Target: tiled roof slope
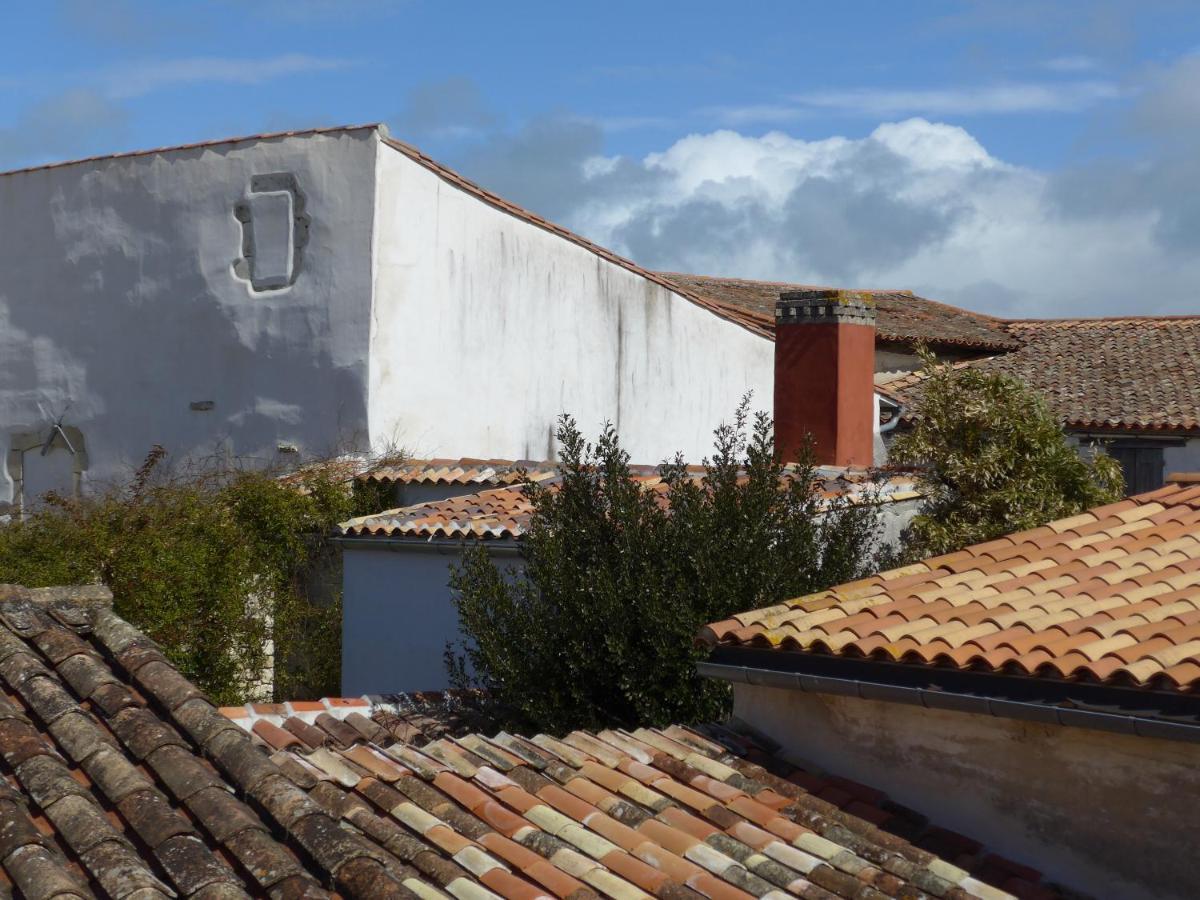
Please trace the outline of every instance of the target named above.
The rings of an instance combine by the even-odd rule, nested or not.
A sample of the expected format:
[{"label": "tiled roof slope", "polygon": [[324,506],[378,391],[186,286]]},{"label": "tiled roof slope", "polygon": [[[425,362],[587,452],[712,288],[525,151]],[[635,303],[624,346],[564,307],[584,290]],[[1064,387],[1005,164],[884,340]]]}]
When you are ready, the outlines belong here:
[{"label": "tiled roof slope", "polygon": [[556,467],[553,462],[532,460],[482,459],[464,457],[460,458],[409,459],[397,464],[377,466],[359,476],[366,481],[403,484],[442,484],[499,486],[521,484],[527,477],[536,481],[555,475]]},{"label": "tiled roof slope", "polygon": [[306,900],[331,896],[423,900],[451,896],[464,900],[583,900],[648,898],[743,900],[750,897],[1006,896],[987,886],[988,879],[1024,897],[1054,896],[1027,869],[987,855],[967,839],[937,830],[863,786],[791,770],[735,743],[740,755],[684,729],[544,737],[449,738],[436,720],[432,736],[413,715],[367,717],[365,699],[280,705],[279,726],[264,712],[247,731],[216,708],[168,662],[156,646],[85,589],[29,591],[4,585],[0,596],[0,895],[24,898],[272,898]]},{"label": "tiled roof slope", "polygon": [[[452,497],[355,518],[339,525],[340,534],[353,537],[513,539],[521,537],[527,530],[533,510],[531,502],[523,486],[515,478],[512,486]],[[913,476],[896,472],[885,477],[873,476],[865,470],[847,470],[834,467],[819,467],[815,474],[824,481],[824,492],[829,498],[876,488],[883,502],[899,502],[916,498]],[[653,490],[665,496],[667,488],[655,466],[633,466],[631,471],[647,490]],[[534,478],[553,487],[559,477],[551,468],[536,471]]]},{"label": "tiled roof slope", "polygon": [[[968,363],[973,367],[1016,376],[1044,395],[1053,410],[1070,428],[1103,430],[1200,430],[1200,317],[1163,317],[1077,320],[1030,320],[1010,322],[1007,328],[1025,344],[1018,351]],[[918,398],[924,378],[915,372],[884,383],[881,387],[910,404]]]},{"label": "tiled roof slope", "polygon": [[291,780],[324,807],[415,869],[436,888],[456,897],[551,898],[633,900],[640,898],[734,900],[800,898],[970,897],[1055,897],[1037,872],[987,853],[976,841],[930,826],[926,819],[863,784],[797,768],[766,752],[755,740],[720,727],[574,732],[561,739],[464,732],[449,735],[436,722],[434,736],[391,714],[386,703],[373,716],[318,714],[312,725],[294,715],[255,718],[249,728]]},{"label": "tiled roof slope", "polygon": [[773,648],[780,652],[818,654],[1110,684],[1177,693],[1200,690],[1200,483],[1172,483],[1158,490],[1022,532],[706,626],[700,634],[708,643]]},{"label": "tiled roof slope", "polygon": [[519,486],[499,488],[433,501],[356,518],[340,524],[337,528],[342,535],[354,537],[399,537],[509,539],[524,535],[532,513],[532,505],[524,487]]},{"label": "tiled roof slope", "polygon": [[333,881],[344,897],[412,898],[403,882],[421,877],[362,835],[344,827],[192,686],[148,639],[102,604],[83,606],[70,594],[0,586],[0,772],[0,894],[26,898],[77,897],[170,897],[225,898],[246,897],[315,898],[331,896],[321,885]]},{"label": "tiled roof slope", "polygon": [[[934,344],[988,350],[1013,350],[1021,345],[1006,329],[1002,320],[923,298],[906,291],[867,291],[875,299],[877,314],[876,327],[879,339],[908,343],[921,339]],[[715,302],[758,316],[773,332],[776,301],[782,291],[813,289],[808,285],[672,273],[660,273],[662,277],[682,288],[690,290]]]}]

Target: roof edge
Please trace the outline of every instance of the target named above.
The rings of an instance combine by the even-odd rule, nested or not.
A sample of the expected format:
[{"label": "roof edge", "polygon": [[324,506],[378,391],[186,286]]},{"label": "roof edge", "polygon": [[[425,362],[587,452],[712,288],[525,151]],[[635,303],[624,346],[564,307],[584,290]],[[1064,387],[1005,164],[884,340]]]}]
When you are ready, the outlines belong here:
[{"label": "roof edge", "polygon": [[415,146],[394,138],[384,130],[381,134],[381,143],[399,152],[444,180],[497,209],[577,245],[610,263],[625,269],[710,312],[760,337],[774,341],[773,325],[766,327],[764,317],[747,315],[742,310],[718,303],[686,289],[651,271],[529,210],[503,198],[426,155]]},{"label": "roof edge", "polygon": [[109,160],[131,158],[255,141],[262,141],[331,133],[376,130],[386,136],[386,126],[378,122],[355,125],[321,126],[304,129],[270,132],[192,142],[182,144],[96,155],[29,166],[0,172],[0,177],[23,174]]},{"label": "roof edge", "polygon": [[[1054,724],[1122,730],[1134,734],[1127,720],[1140,720],[1156,727],[1173,726],[1186,729],[1190,740],[1200,742],[1200,716],[1193,693],[1101,682],[1076,681],[1006,673],[919,666],[882,660],[795,651],[779,654],[779,650],[718,643],[697,666],[701,675],[739,683],[800,690],[812,693],[833,693],[889,702],[914,702],[923,706],[1015,718],[1036,719]],[[1066,720],[1076,713],[1096,713],[1125,722],[1125,727],[1116,729]],[[1023,714],[1012,715],[1022,707],[1031,708]]]},{"label": "roof edge", "polygon": [[1120,315],[1101,317],[1072,317],[1020,318],[998,319],[1001,323],[1009,325],[1061,325],[1121,322],[1158,322],[1181,321],[1200,321],[1200,314],[1168,314],[1164,315]]}]

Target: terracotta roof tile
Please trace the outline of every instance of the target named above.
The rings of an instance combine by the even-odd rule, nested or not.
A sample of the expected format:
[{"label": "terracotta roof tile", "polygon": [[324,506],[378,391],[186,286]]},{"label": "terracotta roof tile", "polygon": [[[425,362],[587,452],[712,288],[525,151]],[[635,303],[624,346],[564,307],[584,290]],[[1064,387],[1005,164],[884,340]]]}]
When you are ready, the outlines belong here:
[{"label": "terracotta roof tile", "polygon": [[[881,340],[909,343],[920,339],[934,344],[989,350],[1014,350],[1020,346],[1021,340],[1008,332],[1002,320],[923,298],[906,291],[869,290],[877,306],[876,331]],[[776,305],[780,292],[812,289],[817,286],[809,285],[663,272],[661,277],[685,290],[691,291],[725,307],[740,310],[761,320],[764,326],[773,331]]]},{"label": "terracotta roof tile", "polygon": [[[1021,345],[1013,352],[956,364],[1016,376],[1045,396],[1050,406],[1066,425],[1077,430],[1200,430],[1200,316],[1179,317],[1054,320],[1022,320],[1005,323],[1005,328]],[[924,379],[918,371],[885,382],[880,386],[910,407],[919,397]]]},{"label": "terracotta roof tile", "polygon": [[397,464],[376,466],[358,476],[361,480],[385,483],[406,484],[437,484],[478,485],[482,487],[495,487],[521,484],[526,480],[541,481],[556,474],[556,466],[551,462],[534,460],[478,459],[465,457],[457,459],[409,459]]},{"label": "terracotta roof tile", "polygon": [[[485,478],[504,486],[359,517],[340,524],[339,531],[345,536],[355,538],[394,538],[419,540],[471,538],[485,540],[513,539],[522,537],[528,528],[533,508],[517,470],[484,467],[470,478]],[[899,472],[880,476],[858,469],[819,467],[814,474],[822,483],[821,489],[827,497],[853,495],[870,487],[877,490],[882,501],[901,501],[918,496],[911,491],[915,483],[913,476]],[[656,466],[631,466],[631,474],[648,490],[659,492],[665,498],[666,486]],[[399,467],[370,474],[384,481],[426,477],[422,461],[411,469]],[[552,488],[560,480],[557,471],[547,462],[528,469],[533,479]],[[703,469],[694,466],[696,478],[701,477]]]},{"label": "terracotta roof tile", "polygon": [[[217,709],[187,682],[147,639],[100,603],[80,616],[76,602],[0,586],[0,894],[11,885],[18,896],[236,896],[343,897],[567,898],[584,900],[639,898],[854,897],[934,892],[944,896],[1003,896],[982,881],[997,865],[979,846],[956,854],[953,865],[911,843],[927,830],[926,823],[864,785],[800,771],[765,752],[752,738],[717,726],[532,736],[484,735],[471,730],[483,714],[475,693],[346,698]],[[1166,678],[1181,663],[1160,653]],[[1011,866],[1004,879],[1031,875]]]},{"label": "terracotta roof tile", "polygon": [[[1064,679],[1109,680],[1155,690],[1196,691],[1200,685],[1200,605],[1200,491],[1176,483],[1153,492],[918,564],[709,625],[700,634],[710,644],[774,647],[782,651],[895,660],[921,665],[954,665]],[[1157,520],[1180,522],[1165,535],[1139,526]],[[1105,537],[1102,544],[1080,546],[1076,537],[1081,531]]]}]

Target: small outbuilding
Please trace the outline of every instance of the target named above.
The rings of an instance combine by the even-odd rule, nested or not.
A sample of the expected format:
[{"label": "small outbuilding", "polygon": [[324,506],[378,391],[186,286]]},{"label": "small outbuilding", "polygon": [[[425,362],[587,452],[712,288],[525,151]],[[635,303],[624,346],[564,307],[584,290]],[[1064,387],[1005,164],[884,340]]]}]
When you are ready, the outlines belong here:
[{"label": "small outbuilding", "polygon": [[[525,478],[552,486],[558,477],[554,463],[465,460],[412,461],[361,476],[394,485],[398,497],[427,497],[426,501],[341,523],[339,528],[343,557],[343,692],[351,694],[440,689],[448,684],[442,656],[446,645],[459,639],[458,620],[449,585],[450,572],[467,546],[484,542],[499,563],[517,572],[521,567],[520,544],[530,521],[532,506],[522,483]],[[912,475],[822,466],[816,471],[828,496],[869,495],[881,502],[882,540],[893,544],[920,504]],[[633,475],[649,490],[665,488],[656,466],[634,466]]]}]

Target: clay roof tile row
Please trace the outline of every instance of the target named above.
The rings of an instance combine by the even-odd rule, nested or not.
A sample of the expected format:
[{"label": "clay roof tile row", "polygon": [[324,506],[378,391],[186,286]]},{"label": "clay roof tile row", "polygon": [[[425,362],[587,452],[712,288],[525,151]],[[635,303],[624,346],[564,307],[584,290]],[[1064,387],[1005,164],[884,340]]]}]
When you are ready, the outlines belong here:
[{"label": "clay roof tile row", "polygon": [[[1059,320],[1023,320],[1006,323],[1007,331],[1021,343],[1016,351],[955,364],[1015,376],[1045,396],[1051,408],[1071,429],[1098,431],[1142,430],[1193,431],[1200,429],[1200,316]],[[920,372],[903,374],[878,386],[910,407],[919,401],[925,378]]]},{"label": "clay roof tile row", "polygon": [[[507,485],[469,494],[455,496],[359,517],[340,524],[338,529],[344,536],[437,539],[510,539],[523,537],[531,520],[534,507],[523,484],[525,477],[553,488],[560,479],[556,468],[547,462],[524,468],[528,475],[523,476],[520,469],[486,465],[427,465],[424,460],[366,475],[384,482],[421,483],[438,478],[438,483]],[[882,477],[860,470],[824,466],[815,471],[824,496],[863,495],[875,490],[882,502],[900,502],[917,498],[913,476],[897,472]],[[668,503],[667,488],[656,466],[631,466],[631,474],[648,490],[656,492]],[[703,467],[695,467],[694,477],[702,478]]]},{"label": "clay roof tile row", "polygon": [[106,592],[88,589],[28,590],[0,585],[0,896],[149,898],[322,897],[599,900],[875,897],[1059,897],[1035,872],[990,854],[977,843],[940,830],[875,790],[825,773],[801,770],[773,756],[761,742],[716,726],[522,736],[473,730],[487,721],[478,695],[465,693],[254,704],[219,710],[179,673],[155,644],[112,612]]},{"label": "clay roof tile row", "polygon": [[[885,290],[866,290],[875,302],[877,335],[880,340],[909,344],[920,339],[939,346],[992,351],[1014,350],[1021,346],[1021,340],[1009,332],[1002,320],[914,295],[911,291]],[[690,290],[726,307],[743,311],[758,318],[773,334],[776,304],[781,292],[817,289],[811,285],[663,272],[659,274],[680,289]]]},{"label": "clay roof tile row", "polygon": [[1152,690],[1191,692],[1200,689],[1200,486],[1174,483],[1158,490],[909,566],[764,609],[745,612],[702,629],[701,639],[711,644],[773,648],[780,651],[835,655],[925,666],[942,666],[1047,678],[1105,682]]}]

